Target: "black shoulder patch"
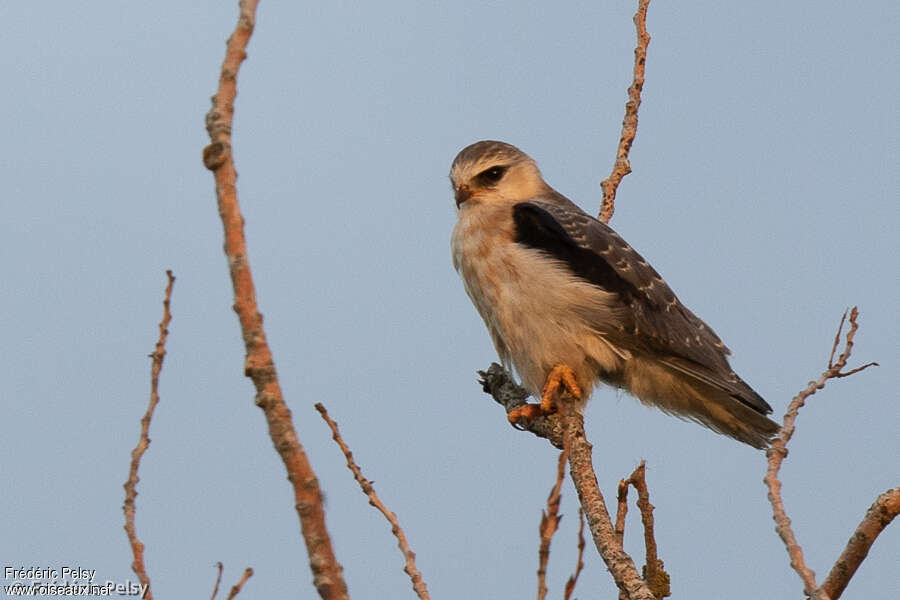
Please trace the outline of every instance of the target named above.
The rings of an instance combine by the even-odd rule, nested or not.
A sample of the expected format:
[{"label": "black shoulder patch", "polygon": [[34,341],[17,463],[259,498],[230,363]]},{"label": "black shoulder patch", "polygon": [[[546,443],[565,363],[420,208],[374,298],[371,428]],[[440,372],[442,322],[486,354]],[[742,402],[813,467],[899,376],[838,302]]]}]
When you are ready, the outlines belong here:
[{"label": "black shoulder patch", "polygon": [[607,291],[617,293],[630,301],[640,295],[635,286],[618,275],[615,269],[599,254],[578,244],[555,219],[547,210],[533,204],[523,202],[513,206],[513,218],[515,225],[515,242],[527,247],[543,251],[550,256],[566,264],[573,274]]}]

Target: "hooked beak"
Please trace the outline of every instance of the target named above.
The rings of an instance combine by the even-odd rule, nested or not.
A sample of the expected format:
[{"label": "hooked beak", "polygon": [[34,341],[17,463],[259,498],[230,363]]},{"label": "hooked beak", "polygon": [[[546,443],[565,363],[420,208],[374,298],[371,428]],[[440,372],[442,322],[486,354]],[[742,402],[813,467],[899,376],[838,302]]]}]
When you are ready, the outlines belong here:
[{"label": "hooked beak", "polygon": [[455,188],[455,200],[457,208],[458,208],[465,202],[469,200],[472,196],[472,191],[467,185],[461,185]]}]

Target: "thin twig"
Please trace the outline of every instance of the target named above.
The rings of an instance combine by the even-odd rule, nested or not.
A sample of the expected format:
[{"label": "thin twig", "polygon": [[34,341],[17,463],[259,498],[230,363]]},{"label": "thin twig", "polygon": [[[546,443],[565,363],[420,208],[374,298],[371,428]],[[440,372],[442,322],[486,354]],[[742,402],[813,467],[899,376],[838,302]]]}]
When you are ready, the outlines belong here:
[{"label": "thin twig", "polygon": [[245,570],[242,576],[238,582],[232,587],[228,595],[226,600],[233,600],[240,592],[242,588],[249,578],[254,574],[253,569],[248,567]]},{"label": "thin twig", "polygon": [[584,526],[585,522],[583,509],[579,507],[579,519],[578,542],[577,546],[578,550],[576,568],[572,576],[570,576],[565,585],[564,600],[570,600],[572,594],[574,590],[581,572],[584,566],[583,559],[584,550],[586,545],[584,535]]},{"label": "thin twig", "polygon": [[828,362],[828,367],[816,381],[812,381],[792,399],[788,407],[781,430],[767,451],[768,465],[764,481],[768,489],[768,496],[773,508],[773,518],[776,524],[776,530],[786,546],[792,568],[797,572],[803,582],[805,594],[815,600],[825,600],[828,596],[827,592],[819,587],[815,579],[815,573],[806,565],[802,549],[792,529],[790,520],[785,509],[781,492],[782,485],[778,477],[782,463],[787,454],[787,445],[795,430],[795,422],[800,409],[808,398],[824,387],[829,379],[846,376],[878,364],[873,362],[846,372],[842,372],[850,356],[853,345],[853,340],[858,327],[857,321],[858,313],[857,307],[853,307],[849,314],[850,328],[846,335],[844,348],[835,362],[834,357],[840,341],[840,337],[847,315],[846,310],[842,317]]},{"label": "thin twig", "polygon": [[564,392],[559,403],[564,424],[565,440],[565,447],[569,454],[570,473],[588,522],[589,528],[599,553],[619,588],[625,592],[631,600],[655,600],[651,591],[639,575],[632,559],[616,540],[615,531],[593,469],[591,454],[591,444],[587,441],[584,430],[582,414],[573,407],[573,399]]},{"label": "thin twig", "polygon": [[617,490],[617,509],[615,525],[615,529],[616,539],[620,546],[624,546],[624,534],[627,512],[628,480],[622,478],[619,482]]},{"label": "thin twig", "polygon": [[215,600],[218,592],[222,577],[223,573],[223,563],[220,561],[216,563],[217,571],[217,575],[212,594],[210,600]]},{"label": "thin twig", "polygon": [[555,482],[548,496],[546,504],[546,510],[542,511],[542,516],[539,527],[540,542],[539,547],[539,567],[537,572],[538,588],[537,600],[545,600],[548,589],[546,583],[546,571],[549,558],[551,541],[558,528],[561,518],[559,510],[561,499],[561,489],[565,474],[565,468],[567,457],[565,449],[559,455]]},{"label": "thin twig", "polygon": [[603,193],[603,200],[599,219],[607,224],[612,217],[615,207],[616,191],[622,179],[632,171],[629,159],[629,153],[636,135],[638,123],[638,111],[641,101],[641,93],[644,83],[644,76],[647,48],[651,38],[646,29],[646,19],[647,11],[650,0],[639,0],[637,11],[633,18],[637,32],[637,45],[634,52],[635,56],[633,76],[633,81],[628,90],[628,99],[615,161],[613,169],[609,177],[601,182]]},{"label": "thin twig", "polygon": [[203,151],[204,165],[214,173],[219,212],[223,223],[225,242],[224,246],[234,291],[234,308],[237,312],[246,349],[245,372],[256,388],[256,403],[264,412],[272,442],[283,461],[290,481],[313,576],[313,582],[321,598],[329,600],[347,600],[348,594],[341,567],[336,558],[326,526],[321,492],[317,478],[296,433],[290,411],[284,402],[271,351],[268,345],[257,303],[243,228],[244,221],[240,211],[236,189],[236,174],[231,145],[231,137],[239,67],[246,57],[246,48],[254,28],[257,0],[239,0],[240,13],[236,28],[228,40],[216,95],[212,97],[212,106],[206,117],[206,124],[211,142]]},{"label": "thin twig", "polygon": [[[628,479],[620,479],[617,489],[617,507],[615,525],[615,535],[617,543],[624,548],[624,537],[627,513],[628,509],[627,502],[629,483]],[[618,596],[619,600],[628,600],[624,591],[620,589]]]},{"label": "thin twig", "polygon": [[879,496],[868,510],[864,518],[850,538],[845,549],[832,568],[822,586],[825,593],[833,600],[837,600],[841,595],[858,568],[867,555],[876,538],[900,512],[900,487],[896,487],[885,492]]},{"label": "thin twig", "polygon": [[124,482],[125,496],[123,507],[125,518],[124,526],[133,555],[132,569],[138,577],[142,585],[147,587],[143,598],[153,600],[149,577],[146,572],[143,558],[144,544],[138,539],[135,526],[136,502],[137,492],[136,487],[139,481],[138,471],[141,459],[150,444],[149,428],[156,407],[160,400],[158,390],[159,378],[166,352],[165,345],[168,334],[168,326],[171,320],[170,303],[175,278],[170,270],[166,270],[167,284],[165,288],[163,304],[163,316],[159,326],[159,336],[153,353],[149,355],[151,359],[151,391],[147,409],[141,420],[141,429],[138,443],[132,452],[128,479]]},{"label": "thin twig", "polygon": [[843,313],[836,332],[833,342],[827,365],[830,370],[834,364],[834,357],[838,347],[840,343],[840,337],[844,327],[848,313],[845,309],[845,312]]},{"label": "thin twig", "polygon": [[654,507],[649,500],[649,491],[646,483],[645,474],[646,468],[645,461],[642,460],[629,478],[628,483],[634,486],[638,494],[637,505],[640,511],[644,533],[644,537],[646,556],[646,562],[643,572],[643,577],[658,600],[671,595],[670,586],[670,577],[664,568],[663,561],[658,558],[657,544],[655,539],[653,511]]},{"label": "thin twig", "polygon": [[409,546],[404,532],[395,514],[388,509],[379,499],[371,482],[365,478],[360,469],[354,460],[351,451],[340,435],[337,423],[330,418],[325,408],[320,402],[314,406],[332,431],[332,439],[337,443],[344,455],[349,469],[364,493],[368,496],[370,504],[381,512],[390,524],[393,535],[397,538],[399,547],[406,560],[404,570],[411,579],[413,589],[421,600],[428,600],[430,597],[428,593],[426,584],[416,566],[414,553]]}]

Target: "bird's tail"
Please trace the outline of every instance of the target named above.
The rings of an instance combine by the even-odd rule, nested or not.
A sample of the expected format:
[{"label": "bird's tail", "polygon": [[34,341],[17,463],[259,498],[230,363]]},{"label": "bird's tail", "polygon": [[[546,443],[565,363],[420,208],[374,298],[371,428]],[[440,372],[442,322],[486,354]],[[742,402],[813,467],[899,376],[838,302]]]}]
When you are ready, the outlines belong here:
[{"label": "bird's tail", "polygon": [[628,362],[625,371],[625,387],[645,404],[655,406],[668,413],[697,422],[718,433],[723,434],[760,449],[768,448],[772,438],[779,429],[779,425],[765,416],[771,409],[749,386],[732,373],[728,379],[707,371],[700,376],[660,363],[637,359]]}]

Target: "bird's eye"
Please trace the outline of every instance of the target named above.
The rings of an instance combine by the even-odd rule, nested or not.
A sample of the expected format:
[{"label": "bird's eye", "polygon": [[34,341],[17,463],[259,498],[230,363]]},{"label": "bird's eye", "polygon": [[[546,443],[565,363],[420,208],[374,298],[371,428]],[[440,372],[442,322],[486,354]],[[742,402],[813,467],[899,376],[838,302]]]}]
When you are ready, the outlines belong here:
[{"label": "bird's eye", "polygon": [[507,169],[507,166],[495,166],[481,172],[477,177],[484,185],[491,185],[495,184],[501,180]]}]

